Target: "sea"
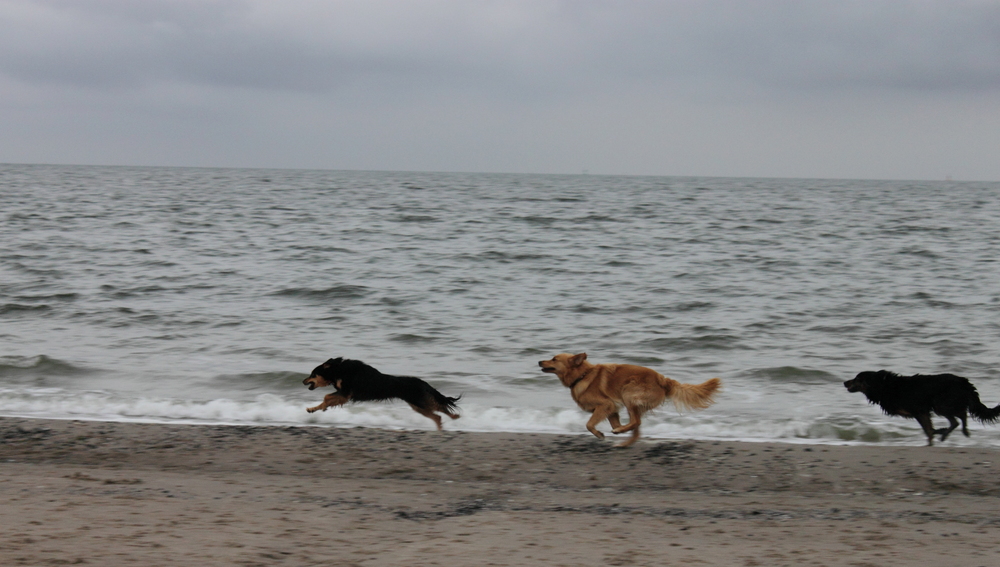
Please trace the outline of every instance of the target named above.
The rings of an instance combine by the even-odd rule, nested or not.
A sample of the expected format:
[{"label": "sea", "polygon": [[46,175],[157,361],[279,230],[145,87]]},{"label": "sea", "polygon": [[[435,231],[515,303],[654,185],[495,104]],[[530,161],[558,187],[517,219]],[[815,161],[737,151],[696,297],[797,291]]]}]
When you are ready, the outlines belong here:
[{"label": "sea", "polygon": [[[971,379],[990,408],[1000,401],[1000,182],[716,178],[33,165],[0,165],[0,415],[99,421],[433,430],[433,424],[401,402],[358,404],[308,415],[326,391],[308,391],[301,382],[318,363],[339,356],[363,360],[386,373],[422,377],[448,396],[461,396],[461,419],[444,423],[447,430],[581,434],[587,417],[554,376],[541,373],[537,363],[559,352],[586,352],[590,361],[643,364],[684,383],[720,377],[724,386],[714,407],[682,415],[669,403],[645,416],[642,435],[656,439],[751,440],[793,443],[923,445],[924,437],[915,421],[886,415],[841,384],[861,371],[885,369],[905,374],[953,372]],[[972,438],[953,433],[947,446],[1000,447],[1000,426],[972,423]]]}]

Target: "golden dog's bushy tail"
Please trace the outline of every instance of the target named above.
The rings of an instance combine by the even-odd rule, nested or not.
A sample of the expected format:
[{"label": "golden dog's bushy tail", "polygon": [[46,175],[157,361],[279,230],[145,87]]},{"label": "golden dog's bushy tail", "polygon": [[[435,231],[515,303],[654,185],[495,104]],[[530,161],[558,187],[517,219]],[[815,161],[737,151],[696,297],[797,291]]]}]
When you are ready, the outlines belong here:
[{"label": "golden dog's bushy tail", "polygon": [[685,384],[669,378],[661,376],[661,384],[666,391],[667,395],[679,411],[705,409],[714,403],[713,397],[721,387],[721,381],[718,377],[710,379],[700,384]]}]

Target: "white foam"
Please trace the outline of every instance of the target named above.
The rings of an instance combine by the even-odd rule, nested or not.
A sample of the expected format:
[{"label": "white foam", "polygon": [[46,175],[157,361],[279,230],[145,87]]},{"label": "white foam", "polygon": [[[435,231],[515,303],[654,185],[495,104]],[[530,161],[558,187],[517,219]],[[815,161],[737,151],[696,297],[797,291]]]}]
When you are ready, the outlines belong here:
[{"label": "white foam", "polygon": [[[359,426],[391,429],[434,430],[433,424],[403,404],[361,404],[335,408],[309,415],[304,409],[316,400],[262,393],[249,401],[220,398],[204,401],[146,397],[128,397],[101,391],[68,391],[56,388],[30,388],[26,389],[0,389],[0,415],[43,418],[165,423],[354,427]],[[679,415],[670,411],[656,411],[644,416],[643,436],[647,438],[776,441],[796,443],[921,445],[923,438],[918,426],[909,421],[876,417],[864,421],[852,416],[824,415],[809,419],[801,416],[752,419],[717,411]],[[589,435],[585,428],[587,413],[574,408],[558,407],[538,408],[490,406],[463,402],[461,419],[453,421],[445,418],[445,428],[451,430],[489,432],[518,432]],[[949,445],[1000,447],[1000,430],[976,429],[971,440],[955,434],[948,441]],[[605,422],[598,427],[607,434],[609,427]]]}]

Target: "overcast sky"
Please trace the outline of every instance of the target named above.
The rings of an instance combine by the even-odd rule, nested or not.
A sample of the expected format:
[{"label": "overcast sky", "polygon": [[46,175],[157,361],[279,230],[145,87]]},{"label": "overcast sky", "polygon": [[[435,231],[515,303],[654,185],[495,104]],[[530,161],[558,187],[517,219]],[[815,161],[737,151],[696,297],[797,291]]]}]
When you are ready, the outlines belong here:
[{"label": "overcast sky", "polygon": [[1000,1],[791,1],[385,0],[0,0],[0,162],[401,170],[788,177],[1000,180]]}]

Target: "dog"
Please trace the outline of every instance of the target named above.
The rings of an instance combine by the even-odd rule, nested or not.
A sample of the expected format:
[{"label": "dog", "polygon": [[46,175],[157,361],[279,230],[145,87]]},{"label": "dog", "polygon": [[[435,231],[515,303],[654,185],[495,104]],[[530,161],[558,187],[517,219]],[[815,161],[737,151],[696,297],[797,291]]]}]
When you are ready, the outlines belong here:
[{"label": "dog", "polygon": [[[985,424],[996,422],[1000,417],[1000,405],[990,409],[981,402],[976,388],[965,378],[951,374],[902,376],[886,370],[860,372],[855,378],[844,382],[845,388],[850,392],[862,392],[871,404],[878,404],[886,414],[916,419],[927,437],[928,446],[933,446],[934,435],[938,434],[942,443],[958,425],[957,419],[961,420],[963,434],[968,437],[967,416],[970,415]],[[933,428],[930,416],[932,412],[949,420],[950,427],[938,429]]]},{"label": "dog", "polygon": [[321,404],[306,409],[307,412],[325,411],[330,407],[339,406],[349,402],[402,400],[408,403],[413,410],[433,420],[438,430],[442,430],[442,419],[434,412],[439,412],[453,419],[459,419],[457,403],[461,397],[456,398],[446,397],[423,380],[415,377],[387,375],[358,360],[339,358],[332,358],[315,368],[303,382],[311,390],[319,387],[334,386],[335,392],[326,395]]},{"label": "dog", "polygon": [[[721,388],[721,382],[717,377],[700,384],[684,384],[666,377],[651,369],[631,364],[593,364],[587,361],[587,353],[571,354],[563,353],[538,363],[543,372],[555,374],[566,387],[570,388],[572,397],[582,410],[593,412],[585,427],[599,439],[604,439],[604,434],[596,429],[596,425],[606,419],[611,424],[614,435],[632,431],[632,436],[617,446],[629,447],[639,439],[642,414],[659,406],[669,397],[678,409],[704,409],[714,403],[713,396]],[[626,408],[630,422],[622,427],[618,411],[622,407]]]}]

